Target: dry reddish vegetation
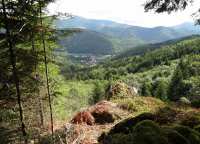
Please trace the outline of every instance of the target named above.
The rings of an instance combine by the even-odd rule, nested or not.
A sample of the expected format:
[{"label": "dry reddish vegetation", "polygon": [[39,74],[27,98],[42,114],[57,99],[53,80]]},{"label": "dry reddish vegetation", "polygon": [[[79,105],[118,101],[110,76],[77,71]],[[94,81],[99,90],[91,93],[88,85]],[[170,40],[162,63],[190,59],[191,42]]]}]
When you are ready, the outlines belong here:
[{"label": "dry reddish vegetation", "polygon": [[77,113],[75,117],[71,120],[71,123],[76,124],[82,124],[93,125],[95,121],[94,118],[89,111],[83,111],[78,113]]},{"label": "dry reddish vegetation", "polygon": [[[92,106],[85,110],[76,114],[71,121],[71,124],[72,122],[74,128],[73,131],[78,130],[79,135],[75,138],[73,138],[73,142],[74,141],[81,138],[80,143],[83,144],[93,144],[97,143],[97,140],[101,133],[107,131],[112,128],[112,126],[116,124],[119,120],[127,115],[131,114],[127,111],[122,110],[117,104],[107,101],[102,101]],[[69,123],[65,125],[72,125]]]},{"label": "dry reddish vegetation", "polygon": [[[144,100],[146,98],[141,97],[135,97],[133,98],[128,98],[123,100],[117,100],[114,102],[106,101],[102,101],[90,107],[83,111],[76,114],[71,121],[74,127],[78,127],[79,133],[81,133],[80,135],[75,138],[81,137],[82,140],[79,142],[82,144],[94,144],[98,143],[97,140],[100,135],[104,132],[105,132],[109,131],[112,127],[120,121],[128,117],[139,114],[138,111],[134,114],[134,112],[130,112],[130,111],[126,109],[122,109],[120,105],[122,101],[125,102],[129,101],[129,102],[133,101],[138,110],[142,109],[138,107],[143,107],[144,105],[145,104],[148,108],[141,111],[141,113],[145,111],[150,112],[148,111],[154,110],[161,106],[163,103],[154,98],[147,98],[149,100],[145,101],[142,100]],[[144,104],[142,104],[141,103],[142,101],[144,102]],[[91,122],[95,122],[93,123],[91,125]],[[73,139],[74,141],[77,139]],[[82,131],[83,133],[79,132]]]},{"label": "dry reddish vegetation", "polygon": [[158,99],[150,97],[133,97],[131,98],[124,98],[112,100],[112,102],[108,101],[102,101],[90,107],[83,111],[79,112],[74,116],[70,122],[65,124],[64,131],[65,135],[64,138],[67,143],[74,144],[72,143],[87,144],[98,144],[98,139],[102,133],[110,131],[115,125],[126,118],[135,117],[142,113],[147,112],[153,113],[155,117],[155,121],[160,124],[175,123],[179,123],[183,122],[187,125],[191,125],[191,121],[194,122],[194,118],[193,115],[200,113],[200,110],[192,108],[189,106],[182,106],[180,107],[176,104],[167,104]]},{"label": "dry reddish vegetation", "polygon": [[96,104],[97,105],[92,106],[85,110],[81,112],[77,113],[71,121],[74,124],[84,124],[91,125],[98,124],[113,123],[118,117],[119,119],[119,109],[116,104],[113,103],[108,101],[102,101]]}]

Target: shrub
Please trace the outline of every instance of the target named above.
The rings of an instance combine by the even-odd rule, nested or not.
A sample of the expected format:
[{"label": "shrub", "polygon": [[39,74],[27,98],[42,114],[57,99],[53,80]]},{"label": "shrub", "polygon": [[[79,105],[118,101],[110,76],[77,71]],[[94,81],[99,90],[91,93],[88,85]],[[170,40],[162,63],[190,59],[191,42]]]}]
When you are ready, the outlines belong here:
[{"label": "shrub", "polygon": [[95,104],[100,101],[104,99],[105,99],[105,92],[106,84],[105,84],[100,81],[96,81],[94,84],[94,88],[92,93],[92,97],[90,98],[89,103],[89,104],[93,105],[91,104]]},{"label": "shrub", "polygon": [[200,100],[194,100],[196,101],[192,101],[191,105],[193,106],[191,107],[200,108]]},{"label": "shrub", "polygon": [[151,94],[152,88],[152,83],[148,81],[145,81],[142,86],[141,91],[141,95],[144,96],[152,96],[152,92]]}]

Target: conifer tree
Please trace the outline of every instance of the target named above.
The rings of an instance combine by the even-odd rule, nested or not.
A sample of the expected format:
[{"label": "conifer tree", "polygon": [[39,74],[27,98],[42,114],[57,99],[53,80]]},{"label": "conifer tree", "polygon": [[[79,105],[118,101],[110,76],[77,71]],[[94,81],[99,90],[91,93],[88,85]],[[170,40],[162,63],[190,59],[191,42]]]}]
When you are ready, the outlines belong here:
[{"label": "conifer tree", "polygon": [[12,35],[13,31],[11,28],[11,21],[12,23],[11,15],[15,15],[15,11],[12,13],[13,12],[9,10],[15,10],[13,9],[9,9],[8,6],[10,4],[12,4],[13,8],[15,5],[17,8],[18,4],[17,6],[18,3],[11,2],[4,0],[2,0],[1,5],[2,5],[2,9],[1,13],[3,17],[2,18],[3,27],[6,31],[5,33],[5,37],[9,51],[9,54],[10,62],[12,66],[13,79],[14,79],[16,91],[18,106],[19,106],[20,120],[22,133],[25,140],[25,143],[28,143],[27,139],[27,135],[26,128],[24,123],[23,108],[22,110],[21,95],[20,86],[18,74],[16,66],[16,54],[15,45],[13,41],[14,36]]},{"label": "conifer tree", "polygon": [[183,95],[183,74],[181,68],[178,66],[180,65],[178,65],[175,71],[173,76],[169,87],[169,91],[167,92],[169,92],[168,96],[169,94],[169,99],[172,100],[178,100],[182,95],[183,97],[182,93]]},{"label": "conifer tree", "polygon": [[52,140],[54,143],[54,135],[53,120],[52,104],[51,102],[52,102],[51,98],[50,89],[49,79],[48,72],[48,68],[47,57],[46,50],[47,46],[46,48],[45,33],[44,28],[45,28],[43,23],[42,12],[42,3],[43,5],[42,1],[39,1],[39,11],[40,25],[42,29],[41,32],[41,37],[43,49],[44,55],[44,62],[45,68],[46,84],[47,92],[49,105],[50,115],[51,126]]},{"label": "conifer tree", "polygon": [[144,96],[150,96],[153,94],[151,92],[152,88],[152,84],[148,81],[146,82],[144,82],[141,89],[141,95]]},{"label": "conifer tree", "polygon": [[154,91],[154,96],[159,98],[163,100],[167,100],[167,91],[168,89],[167,84],[164,80],[160,80],[156,82],[155,93]]},{"label": "conifer tree", "polygon": [[[144,8],[146,12],[147,12],[151,10],[155,11],[157,13],[169,12],[168,13],[179,11],[177,10],[185,10],[188,5],[194,2],[192,1],[194,0],[148,0],[145,5]],[[199,10],[195,13],[193,15],[196,20],[196,24],[200,24],[200,7]]]},{"label": "conifer tree", "polygon": [[[0,38],[4,40],[3,41],[4,45],[3,46],[1,42],[1,49],[5,47],[6,48],[8,48],[9,56],[10,63],[12,67],[12,78],[11,82],[14,81],[15,86],[18,105],[19,106],[20,120],[22,133],[25,140],[25,143],[28,143],[27,137],[27,133],[25,125],[24,112],[22,108],[22,97],[23,93],[21,89],[23,88],[21,82],[19,73],[23,73],[18,69],[17,63],[19,63],[23,66],[25,66],[25,64],[21,64],[21,62],[25,62],[27,67],[30,67],[30,65],[27,65],[26,61],[29,59],[28,56],[24,55],[27,60],[18,61],[20,60],[17,56],[22,50],[23,49],[18,49],[17,44],[23,44],[32,39],[32,50],[35,51],[34,38],[33,31],[37,26],[37,20],[39,19],[38,14],[39,16],[40,12],[38,8],[42,8],[46,6],[51,0],[47,0],[43,1],[43,5],[37,6],[38,4],[38,0],[27,1],[23,0],[2,0],[0,4],[0,17],[1,21],[0,22],[1,36]],[[36,62],[34,65],[36,66]],[[29,32],[32,31],[32,33]],[[28,70],[31,68],[27,69]]]}]

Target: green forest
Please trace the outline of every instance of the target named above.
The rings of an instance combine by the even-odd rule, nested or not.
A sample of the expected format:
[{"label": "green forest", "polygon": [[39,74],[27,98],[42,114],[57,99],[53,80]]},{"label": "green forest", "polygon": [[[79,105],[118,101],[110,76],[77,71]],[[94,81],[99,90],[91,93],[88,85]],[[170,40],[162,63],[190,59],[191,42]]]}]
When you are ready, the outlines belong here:
[{"label": "green forest", "polygon": [[[47,11],[47,6],[56,1],[50,0],[1,0],[0,5],[0,144],[125,144],[200,144],[200,42],[199,11],[194,14],[196,26],[187,26],[192,28],[187,30],[182,27],[158,27],[154,28],[134,27],[109,21],[85,19],[64,13],[58,13],[51,16]],[[180,10],[184,11],[192,2],[188,0],[149,0],[142,6],[145,12],[153,11],[158,14],[163,13],[171,14]],[[65,21],[59,18],[63,15],[69,19]]]}]

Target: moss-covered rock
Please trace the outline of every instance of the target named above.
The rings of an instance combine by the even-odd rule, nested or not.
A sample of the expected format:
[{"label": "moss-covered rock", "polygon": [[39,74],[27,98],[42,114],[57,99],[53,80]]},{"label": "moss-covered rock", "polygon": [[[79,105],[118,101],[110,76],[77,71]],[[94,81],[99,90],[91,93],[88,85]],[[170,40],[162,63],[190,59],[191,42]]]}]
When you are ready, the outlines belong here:
[{"label": "moss-covered rock", "polygon": [[198,125],[200,125],[200,115],[198,114],[194,114],[190,116],[185,117],[182,121],[181,124],[181,125],[188,126],[188,127],[193,128]]},{"label": "moss-covered rock", "polygon": [[[200,135],[199,131],[200,129],[200,125],[194,126],[194,129],[187,126],[179,125],[175,125],[172,123],[168,123],[169,125],[168,126],[164,126],[162,122],[161,124],[158,119],[158,115],[149,113],[145,113],[133,118],[126,119],[114,126],[107,134],[105,132],[99,139],[99,141],[103,144],[156,144],[200,144]],[[167,112],[169,112],[168,109]]]},{"label": "moss-covered rock", "polygon": [[200,125],[198,125],[194,127],[195,130],[200,133]]},{"label": "moss-covered rock", "polygon": [[112,130],[111,128],[110,134],[121,133],[127,134],[132,132],[133,131],[133,127],[139,122],[145,120],[155,120],[155,116],[151,113],[144,113],[136,117],[126,119],[119,123],[114,126]]},{"label": "moss-covered rock", "polygon": [[106,94],[108,99],[112,99],[125,97],[129,97],[136,96],[137,94],[137,89],[134,87],[132,87],[120,81],[118,82],[117,82],[112,85],[111,84],[107,90]]},{"label": "moss-covered rock", "polygon": [[138,122],[133,128],[132,132],[126,133],[120,132],[116,133],[112,133],[104,134],[99,138],[99,141],[104,144],[142,144],[168,144],[167,139],[163,134],[163,133],[159,126],[154,122],[150,120],[143,120],[145,121]]},{"label": "moss-covered rock", "polygon": [[180,126],[175,126],[173,129],[177,131],[177,132],[183,136],[188,140],[190,144],[200,144],[200,133],[186,126],[184,126],[178,125]]},{"label": "moss-covered rock", "polygon": [[133,141],[137,144],[168,144],[167,138],[164,135],[162,131],[159,126],[160,125],[158,125],[154,122],[150,120],[145,120],[143,121],[138,123],[135,127],[133,131]]},{"label": "moss-covered rock", "polygon": [[128,134],[119,133],[112,135],[112,138],[110,142],[106,144],[122,144],[123,141],[123,144],[134,144],[134,143],[133,139],[132,134]]},{"label": "moss-covered rock", "polygon": [[168,128],[164,127],[163,129],[162,127],[162,130],[165,136],[168,140],[168,143],[171,144],[190,144],[188,140],[186,138],[176,131],[170,128]]}]

